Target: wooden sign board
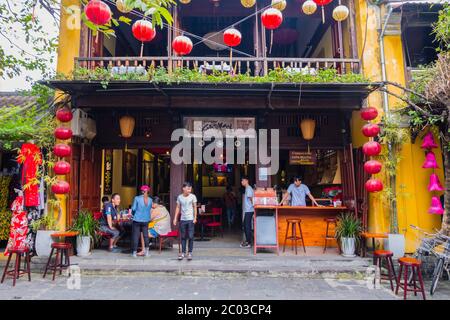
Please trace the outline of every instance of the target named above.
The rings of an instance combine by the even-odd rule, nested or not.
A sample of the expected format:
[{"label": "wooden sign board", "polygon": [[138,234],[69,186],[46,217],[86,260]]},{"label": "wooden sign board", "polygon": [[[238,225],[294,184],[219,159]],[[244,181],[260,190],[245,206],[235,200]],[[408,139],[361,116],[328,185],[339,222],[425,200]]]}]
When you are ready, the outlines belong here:
[{"label": "wooden sign board", "polygon": [[289,164],[292,165],[316,165],[317,161],[316,152],[312,151],[311,152],[303,151],[296,151],[292,150],[290,151],[289,152]]}]

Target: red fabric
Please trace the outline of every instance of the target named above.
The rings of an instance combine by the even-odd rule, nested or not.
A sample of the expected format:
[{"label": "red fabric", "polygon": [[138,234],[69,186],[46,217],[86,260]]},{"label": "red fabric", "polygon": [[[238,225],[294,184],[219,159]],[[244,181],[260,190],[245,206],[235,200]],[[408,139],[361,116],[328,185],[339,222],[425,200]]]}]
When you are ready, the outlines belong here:
[{"label": "red fabric", "polygon": [[28,221],[26,212],[23,209],[23,196],[18,196],[13,202],[11,206],[11,210],[13,211],[10,228],[10,235],[7,246],[4,252],[5,256],[9,255],[9,250],[12,248],[18,249],[22,249],[28,246],[26,239],[28,231]]},{"label": "red fabric", "polygon": [[205,225],[208,227],[220,227],[221,225],[221,223],[219,222],[212,222]]},{"label": "red fabric", "polygon": [[39,205],[39,183],[36,178],[37,176],[38,166],[42,164],[42,158],[40,150],[37,146],[31,143],[23,144],[16,162],[23,165],[22,172],[22,185],[24,186],[25,206],[30,207]]},{"label": "red fabric", "polygon": [[222,214],[222,208],[212,208],[212,213],[218,214]]},{"label": "red fabric", "polygon": [[173,230],[175,231],[172,231],[168,233],[165,235],[160,235],[160,237],[178,237],[179,235],[178,230]]},{"label": "red fabric", "polygon": [[102,216],[102,212],[95,212],[94,211],[93,216],[95,220],[100,220],[100,219]]}]

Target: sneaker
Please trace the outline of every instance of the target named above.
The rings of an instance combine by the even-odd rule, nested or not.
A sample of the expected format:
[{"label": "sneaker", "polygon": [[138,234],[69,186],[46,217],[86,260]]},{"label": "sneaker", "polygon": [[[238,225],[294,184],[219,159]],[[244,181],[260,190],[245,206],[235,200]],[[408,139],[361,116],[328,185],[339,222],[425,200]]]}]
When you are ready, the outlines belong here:
[{"label": "sneaker", "polygon": [[147,249],[149,248],[145,249],[145,250],[144,256],[147,257],[148,257],[152,254],[149,253],[149,249]]},{"label": "sneaker", "polygon": [[118,247],[114,247],[114,249],[113,247],[111,251],[110,249],[110,252],[115,253],[119,253],[123,251]]},{"label": "sneaker", "polygon": [[187,260],[192,260],[193,256],[192,258],[192,253],[188,253],[187,258]]},{"label": "sneaker", "polygon": [[243,248],[251,248],[251,246],[248,242],[244,242],[240,244],[240,247]]},{"label": "sneaker", "polygon": [[179,254],[178,259],[179,261],[180,259],[180,261],[184,259],[184,254]]},{"label": "sneaker", "polygon": [[132,252],[132,257],[137,258],[138,256],[137,257],[137,252],[135,251]]}]

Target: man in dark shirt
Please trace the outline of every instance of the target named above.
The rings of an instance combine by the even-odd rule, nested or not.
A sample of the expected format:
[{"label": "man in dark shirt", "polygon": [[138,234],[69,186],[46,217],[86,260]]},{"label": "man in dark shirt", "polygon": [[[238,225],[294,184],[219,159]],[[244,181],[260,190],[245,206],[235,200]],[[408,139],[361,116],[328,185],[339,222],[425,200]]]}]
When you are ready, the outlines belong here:
[{"label": "man in dark shirt", "polygon": [[110,235],[109,242],[109,251],[113,252],[117,252],[121,251],[117,248],[117,243],[120,238],[120,232],[114,225],[113,221],[117,219],[117,210],[120,204],[120,195],[116,193],[111,196],[111,202],[106,203],[103,209],[102,216],[99,222],[100,224],[100,231]]}]

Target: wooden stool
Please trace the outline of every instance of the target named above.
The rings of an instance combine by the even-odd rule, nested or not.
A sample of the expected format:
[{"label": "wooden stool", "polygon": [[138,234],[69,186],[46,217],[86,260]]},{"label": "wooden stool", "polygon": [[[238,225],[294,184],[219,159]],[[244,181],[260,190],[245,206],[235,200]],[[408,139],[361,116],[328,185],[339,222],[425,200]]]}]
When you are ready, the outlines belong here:
[{"label": "wooden stool", "polygon": [[[407,296],[407,292],[410,291],[414,292],[414,295],[417,296],[417,292],[421,292],[424,300],[426,299],[425,294],[423,281],[421,271],[421,261],[417,259],[407,257],[403,257],[398,260],[400,265],[400,268],[397,280],[397,284],[395,294],[398,294],[399,287],[404,290],[404,299],[406,300]],[[413,280],[412,289],[408,289],[408,273],[410,271],[413,273],[412,282]],[[401,279],[403,268],[404,270],[404,280],[402,285],[401,283]],[[416,277],[417,275],[420,287],[417,286],[416,281]]]},{"label": "wooden stool", "polygon": [[325,218],[324,220],[326,223],[326,227],[325,240],[323,253],[325,253],[327,248],[327,241],[331,241],[336,239],[335,238],[334,235],[329,235],[329,226],[330,224],[334,224],[336,228],[336,222],[337,224],[336,218]]},{"label": "wooden stool", "polygon": [[[297,256],[297,240],[301,240],[302,242],[303,248],[305,253],[306,253],[301,226],[301,220],[299,219],[287,219],[286,235],[285,236],[284,243],[283,252],[285,252],[285,249],[287,240],[290,240],[294,242],[295,249],[295,253]],[[298,237],[296,232],[297,224],[300,232],[300,238],[299,235]],[[291,236],[288,235],[290,225],[291,227]]]},{"label": "wooden stool", "polygon": [[[392,259],[393,255],[393,251],[381,250],[377,250],[375,251],[374,252],[374,265],[375,265],[379,268],[380,274],[380,285],[382,279],[391,281],[390,282],[392,292],[394,289],[393,280],[397,281],[393,264]],[[388,273],[387,275],[383,275],[381,271],[382,271],[382,266],[383,258],[386,262]],[[376,280],[375,278],[374,282],[374,284]]]},{"label": "wooden stool", "polygon": [[[69,243],[56,242],[51,244],[51,252],[47,263],[45,269],[43,277],[44,279],[48,270],[53,270],[53,277],[52,279],[54,282],[57,269],[59,269],[60,276],[62,273],[62,269],[70,267],[70,261],[69,250],[72,249],[72,245]],[[53,255],[55,248],[56,250],[56,257],[52,265],[51,263],[51,259]]]},{"label": "wooden stool", "polygon": [[[13,248],[9,249],[9,255],[6,263],[1,281],[3,284],[6,275],[13,277],[13,287],[16,283],[16,279],[25,274],[28,274],[28,281],[31,281],[30,266],[30,256],[28,247],[24,247],[22,248]],[[15,256],[15,264],[13,269],[9,270],[8,269],[13,254],[17,255]],[[20,268],[22,254],[25,257],[24,262],[24,269]]]},{"label": "wooden stool", "polygon": [[376,250],[375,243],[375,239],[384,239],[389,237],[386,234],[376,233],[363,232],[361,235],[362,239],[361,249],[362,253],[361,254],[363,258],[364,256],[365,258],[367,249],[366,242],[367,239],[372,239],[372,244],[374,252]]}]

